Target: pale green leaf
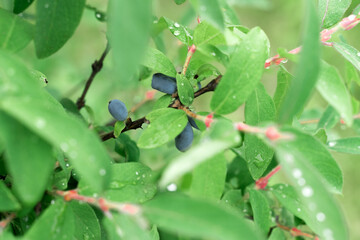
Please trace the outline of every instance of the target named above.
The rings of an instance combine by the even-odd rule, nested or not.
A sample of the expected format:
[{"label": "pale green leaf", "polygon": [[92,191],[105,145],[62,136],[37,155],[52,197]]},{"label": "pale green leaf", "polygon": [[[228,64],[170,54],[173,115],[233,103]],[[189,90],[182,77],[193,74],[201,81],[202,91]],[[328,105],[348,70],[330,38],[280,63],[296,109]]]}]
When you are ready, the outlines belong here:
[{"label": "pale green leaf", "polygon": [[329,149],[333,150],[333,151],[345,153],[356,154],[360,154],[360,137],[353,137],[349,138],[346,138],[334,140],[329,141],[328,144]]},{"label": "pale green leaf", "polygon": [[277,111],[279,111],[280,107],[282,104],[288,91],[291,81],[293,77],[285,68],[281,66],[277,74],[277,84],[275,94],[274,92],[273,100]]},{"label": "pale green leaf", "polygon": [[251,204],[252,209],[255,223],[262,231],[264,235],[267,234],[270,228],[271,222],[270,208],[269,203],[267,199],[263,194],[263,193],[257,190],[253,189],[249,189],[249,193],[250,195],[249,199]]},{"label": "pale green leaf", "polygon": [[182,74],[178,74],[176,75],[177,89],[180,102],[186,106],[190,105],[193,102],[194,98],[194,90],[190,82],[186,77],[186,76]]},{"label": "pale green leaf", "polygon": [[119,136],[124,128],[126,127],[125,121],[117,121],[114,126],[114,135],[116,138],[119,137]]},{"label": "pale green leaf", "polygon": [[152,69],[153,69],[153,71],[161,73],[171,77],[175,77],[176,75],[176,70],[174,66],[167,56],[165,56],[162,52],[158,50],[153,48],[149,48],[142,63],[143,65]]},{"label": "pale green leaf", "polygon": [[356,67],[360,72],[360,53],[358,50],[351,46],[343,42],[334,42],[333,45],[334,49],[338,51],[343,57],[351,63],[352,63],[354,67]]},{"label": "pale green leaf", "polygon": [[246,36],[240,44],[231,59],[226,72],[217,87],[211,100],[211,107],[214,112],[221,114],[227,114],[236,110],[239,106],[245,102],[257,85],[261,78],[264,68],[264,64],[269,52],[269,42],[264,32],[259,28],[253,28]]},{"label": "pale green leaf", "polygon": [[40,58],[45,58],[55,53],[68,41],[75,31],[80,22],[80,21],[85,4],[85,0],[80,0],[76,1],[70,0],[38,0],[36,3],[36,22],[34,43],[35,41],[36,55]]},{"label": "pale green leaf", "polygon": [[199,14],[201,18],[202,19],[209,22],[210,23],[216,27],[221,30],[224,30],[224,20],[220,6],[218,0],[198,0],[199,6]]},{"label": "pale green leaf", "polygon": [[322,25],[322,28],[328,28],[334,25],[339,22],[350,5],[351,4],[351,0],[319,0],[318,5],[318,9],[319,17],[321,21]]},{"label": "pale green leaf", "polygon": [[10,189],[9,190],[1,179],[0,184],[0,203],[1,201],[0,208],[0,212],[4,212],[15,211],[20,209],[20,205],[19,203],[12,193]]},{"label": "pale green leaf", "polygon": [[280,123],[287,123],[292,122],[294,116],[303,110],[315,86],[320,68],[320,61],[319,54],[320,50],[318,21],[316,11],[312,1],[308,0],[307,2],[305,27],[303,43],[300,59],[296,72],[295,77],[292,81],[284,100],[279,110],[279,119]]}]

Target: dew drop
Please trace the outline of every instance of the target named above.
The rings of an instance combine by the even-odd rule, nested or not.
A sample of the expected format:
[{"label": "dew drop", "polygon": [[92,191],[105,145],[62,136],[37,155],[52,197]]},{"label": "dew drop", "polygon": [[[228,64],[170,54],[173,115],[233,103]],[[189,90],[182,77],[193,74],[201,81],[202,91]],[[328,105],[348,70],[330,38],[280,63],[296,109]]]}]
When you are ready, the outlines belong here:
[{"label": "dew drop", "polygon": [[180,27],[179,23],[175,22],[174,25],[176,28]]},{"label": "dew drop", "polygon": [[144,178],[147,176],[144,174],[141,176]]},{"label": "dew drop", "polygon": [[139,172],[136,171],[135,174],[138,175],[139,175]]},{"label": "dew drop", "polygon": [[307,183],[306,182],[304,178],[300,178],[299,180],[298,178],[298,184],[299,186],[303,186]]},{"label": "dew drop", "polygon": [[176,32],[175,30],[173,34],[176,36],[179,36],[180,35],[180,31],[176,30]]},{"label": "dew drop", "polygon": [[172,192],[177,190],[177,185],[173,183],[172,183],[167,186],[167,190]]},{"label": "dew drop", "polygon": [[296,211],[301,212],[301,209],[299,208],[296,209],[298,210]]},{"label": "dew drop", "polygon": [[330,142],[327,144],[331,147],[334,147],[336,144],[336,142]]},{"label": "dew drop", "polygon": [[357,55],[358,56],[360,57],[360,52],[358,52]]},{"label": "dew drop", "polygon": [[313,194],[313,189],[311,187],[307,186],[303,188],[302,191],[302,195],[305,197],[311,197]]},{"label": "dew drop", "polygon": [[320,212],[316,214],[316,218],[319,222],[323,222],[326,218],[325,214],[321,212]]},{"label": "dew drop", "polygon": [[51,203],[52,205],[55,204],[55,200],[51,200]]},{"label": "dew drop", "polygon": [[106,174],[106,170],[104,169],[100,169],[99,172],[100,176],[104,176]]},{"label": "dew drop", "polygon": [[211,53],[212,56],[216,56],[216,53],[214,52]]},{"label": "dew drop", "polygon": [[293,177],[296,178],[300,178],[302,175],[302,171],[299,169],[297,168],[293,170],[292,173]]},{"label": "dew drop", "polygon": [[333,234],[332,230],[327,228],[328,229],[324,229],[323,234],[326,240],[331,240],[335,238],[333,238]]},{"label": "dew drop", "polygon": [[69,147],[67,143],[62,143],[61,142],[60,147],[63,152],[67,152],[69,149]]},{"label": "dew drop", "polygon": [[44,8],[48,9],[46,8],[49,8],[49,4],[45,4],[44,7]]},{"label": "dew drop", "polygon": [[38,118],[35,123],[35,124],[38,129],[41,129],[45,127],[46,123],[46,121],[42,118]]}]

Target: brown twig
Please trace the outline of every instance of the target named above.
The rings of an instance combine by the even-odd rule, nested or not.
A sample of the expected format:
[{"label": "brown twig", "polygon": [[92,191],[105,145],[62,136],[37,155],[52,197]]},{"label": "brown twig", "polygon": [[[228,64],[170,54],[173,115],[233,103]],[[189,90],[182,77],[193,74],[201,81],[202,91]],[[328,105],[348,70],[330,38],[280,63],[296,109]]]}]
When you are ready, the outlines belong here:
[{"label": "brown twig", "polygon": [[103,62],[110,49],[110,47],[108,43],[107,43],[106,47],[99,60],[95,60],[91,67],[92,67],[92,71],[86,83],[83,91],[81,95],[77,101],[77,107],[79,110],[83,107],[85,106],[85,97],[96,75],[101,70],[103,66]]},{"label": "brown twig", "polygon": [[[126,127],[121,131],[122,133],[130,130],[134,130],[140,128],[141,128],[143,123],[147,122],[146,118],[144,117],[141,118],[134,121],[131,121],[131,119],[126,123]],[[114,138],[114,131],[107,133],[101,136],[102,141],[105,141],[109,139]]]}]

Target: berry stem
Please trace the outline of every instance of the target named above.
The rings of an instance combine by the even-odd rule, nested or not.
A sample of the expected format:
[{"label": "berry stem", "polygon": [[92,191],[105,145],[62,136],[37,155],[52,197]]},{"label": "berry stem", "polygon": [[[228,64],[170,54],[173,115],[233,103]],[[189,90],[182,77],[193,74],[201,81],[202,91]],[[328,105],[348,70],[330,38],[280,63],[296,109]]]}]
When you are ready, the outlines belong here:
[{"label": "berry stem", "polygon": [[185,63],[183,67],[182,74],[185,75],[188,67],[190,63],[190,61],[192,57],[196,50],[196,46],[193,44],[188,50],[187,57],[185,61]]},{"label": "berry stem", "polygon": [[263,189],[267,186],[269,179],[281,169],[281,166],[279,165],[276,167],[264,177],[261,178],[256,181],[255,185],[257,189]]},{"label": "berry stem", "polygon": [[16,216],[16,214],[14,213],[12,213],[7,216],[6,217],[4,220],[0,221],[0,235],[1,233],[6,227]]}]

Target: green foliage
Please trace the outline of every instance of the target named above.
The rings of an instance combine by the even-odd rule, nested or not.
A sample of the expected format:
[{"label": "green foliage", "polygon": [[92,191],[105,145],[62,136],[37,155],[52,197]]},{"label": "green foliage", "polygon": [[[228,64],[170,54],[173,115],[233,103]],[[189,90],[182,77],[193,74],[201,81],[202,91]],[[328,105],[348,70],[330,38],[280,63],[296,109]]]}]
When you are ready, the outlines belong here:
[{"label": "green foliage", "polygon": [[[344,176],[334,153],[358,155],[360,151],[360,77],[360,54],[352,44],[350,33],[335,36],[335,32],[350,30],[356,34],[357,28],[342,25],[347,9],[356,5],[355,1],[318,0],[318,9],[311,0],[305,2],[304,17],[294,25],[297,14],[288,11],[287,5],[302,9],[299,2],[256,0],[175,0],[162,4],[161,0],[104,1],[90,6],[85,1],[55,0],[0,0],[0,239],[132,239],[136,240],[201,239],[217,240],[260,239],[280,240],[291,239],[301,232],[313,239],[350,239],[337,196],[347,190],[350,180]],[[114,121],[107,112],[107,101],[114,98],[123,100],[130,110],[125,121]],[[150,90],[152,75],[170,77],[175,90],[163,95]],[[294,48],[297,41],[282,29],[284,21],[297,33],[304,28],[300,53],[289,52],[282,46],[287,38]],[[184,152],[176,151],[174,140],[187,126],[191,131],[192,146]],[[98,53],[98,44],[109,41],[106,50],[89,69],[91,52]],[[331,28],[331,42],[320,38],[320,28]],[[277,48],[281,37],[278,55],[270,59],[270,39]],[[273,36],[266,22],[280,29],[280,36]],[[268,12],[281,10],[282,18],[275,14],[269,19]],[[328,57],[333,53],[347,64],[343,67],[336,58]],[[92,71],[85,84],[86,71]],[[353,12],[358,17],[359,6]],[[159,81],[161,89],[167,83]],[[256,16],[244,19],[252,13]],[[239,24],[247,23],[251,28]]]}]

